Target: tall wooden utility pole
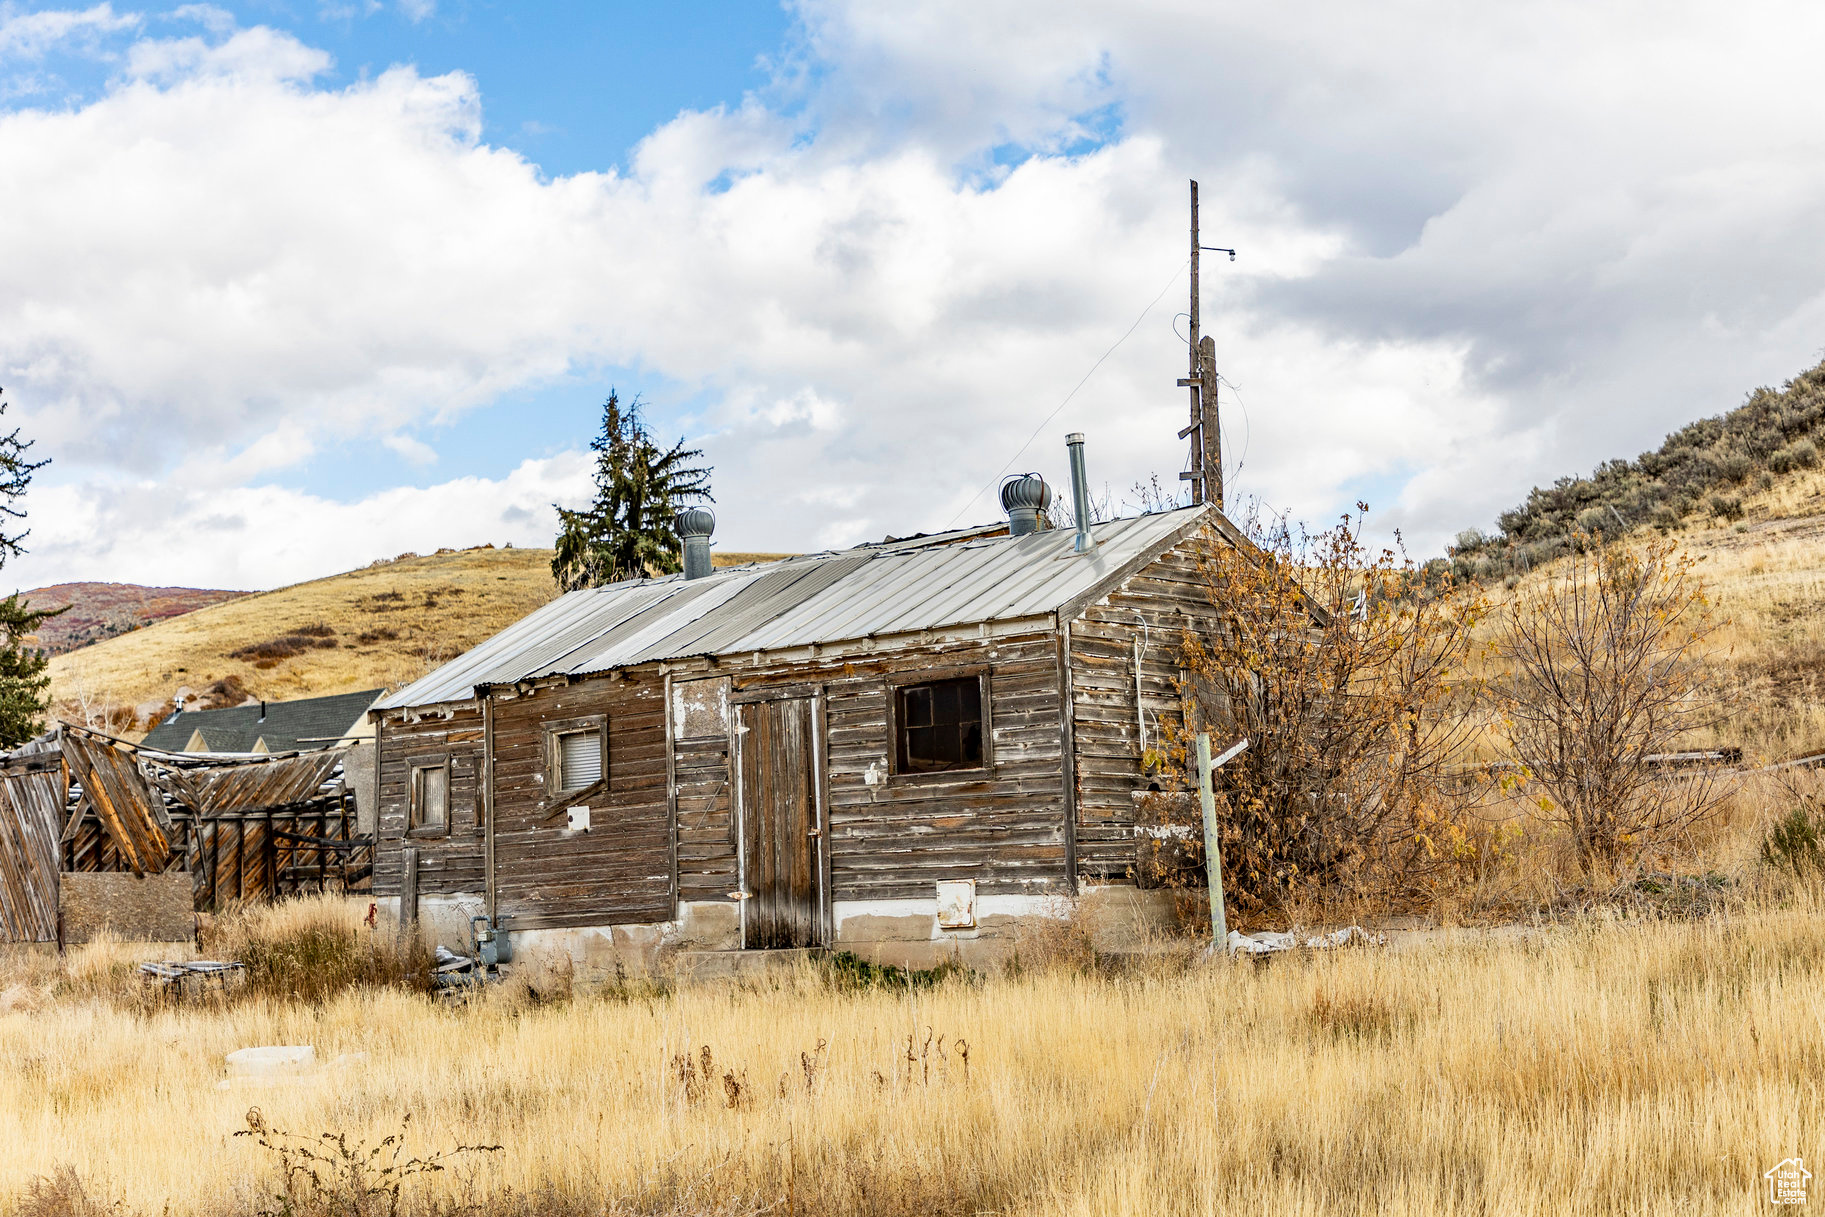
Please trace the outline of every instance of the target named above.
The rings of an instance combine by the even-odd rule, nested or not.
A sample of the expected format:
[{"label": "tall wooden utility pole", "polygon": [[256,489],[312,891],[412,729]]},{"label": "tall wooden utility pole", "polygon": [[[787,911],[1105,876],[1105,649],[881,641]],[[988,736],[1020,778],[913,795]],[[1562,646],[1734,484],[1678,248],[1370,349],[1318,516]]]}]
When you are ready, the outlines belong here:
[{"label": "tall wooden utility pole", "polygon": [[[1189,308],[1188,377],[1178,380],[1178,385],[1189,389],[1189,424],[1178,436],[1190,440],[1188,469],[1180,473],[1180,479],[1191,482],[1193,503],[1209,503],[1223,509],[1224,495],[1218,403],[1218,376],[1216,371],[1214,338],[1201,335],[1200,296],[1200,244],[1198,182],[1190,181],[1191,222],[1190,227],[1190,304]],[[1234,260],[1234,249],[1220,249],[1229,254]]]}]

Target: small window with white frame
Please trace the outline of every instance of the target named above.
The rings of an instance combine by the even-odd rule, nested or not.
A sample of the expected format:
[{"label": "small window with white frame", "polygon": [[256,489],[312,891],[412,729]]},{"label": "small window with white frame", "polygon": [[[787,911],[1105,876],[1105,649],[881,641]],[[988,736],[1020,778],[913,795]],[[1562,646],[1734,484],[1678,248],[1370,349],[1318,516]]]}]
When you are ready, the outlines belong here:
[{"label": "small window with white frame", "polygon": [[413,766],[411,779],[409,819],[411,831],[425,835],[443,834],[449,830],[449,773],[447,764],[441,762],[436,764]]}]

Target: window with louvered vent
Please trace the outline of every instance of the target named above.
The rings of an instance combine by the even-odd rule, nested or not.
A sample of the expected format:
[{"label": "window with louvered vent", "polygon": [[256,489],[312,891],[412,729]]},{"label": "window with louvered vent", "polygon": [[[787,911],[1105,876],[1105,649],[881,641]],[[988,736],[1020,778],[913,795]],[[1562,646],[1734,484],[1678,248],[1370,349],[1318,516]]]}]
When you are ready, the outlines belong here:
[{"label": "window with louvered vent", "polygon": [[562,792],[571,792],[591,786],[603,778],[603,753],[601,731],[592,729],[561,734],[558,738],[559,778],[558,788]]}]

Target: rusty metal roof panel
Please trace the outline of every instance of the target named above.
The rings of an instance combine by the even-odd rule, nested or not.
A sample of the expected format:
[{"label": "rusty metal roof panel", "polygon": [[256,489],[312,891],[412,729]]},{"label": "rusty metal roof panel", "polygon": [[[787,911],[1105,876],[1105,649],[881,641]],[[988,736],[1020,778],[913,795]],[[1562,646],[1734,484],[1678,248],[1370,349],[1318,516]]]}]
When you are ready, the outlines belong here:
[{"label": "rusty metal roof panel", "polygon": [[743,653],[978,623],[1044,616],[1086,594],[1135,559],[1196,523],[1209,509],[1197,507],[1094,525],[1097,548],[1089,555],[1074,554],[1074,533],[1061,528],[1016,538],[968,530],[787,559],[763,565],[717,570],[697,581],[671,576],[570,593],[378,704],[381,709],[467,700],[479,684],[500,684],[547,675],[579,675],[690,655]]}]

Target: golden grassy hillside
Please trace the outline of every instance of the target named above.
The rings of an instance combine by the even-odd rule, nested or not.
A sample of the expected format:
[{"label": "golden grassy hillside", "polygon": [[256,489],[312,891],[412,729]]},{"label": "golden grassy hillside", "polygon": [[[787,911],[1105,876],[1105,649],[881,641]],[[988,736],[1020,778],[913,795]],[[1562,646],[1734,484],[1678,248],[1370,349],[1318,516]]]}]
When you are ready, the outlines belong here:
[{"label": "golden grassy hillside", "polygon": [[[279,700],[402,685],[489,637],[556,596],[549,549],[497,549],[486,547],[390,560],[350,572],[228,601],[55,657],[51,665],[53,713],[80,719],[83,708],[128,732],[137,706],[140,731],[153,702],[167,704],[181,686],[203,694],[223,681],[216,700],[234,705],[248,696]],[[718,567],[779,555],[716,554]]]},{"label": "golden grassy hillside", "polygon": [[1728,669],[1741,705],[1718,733],[1719,742],[1737,744],[1769,761],[1825,752],[1825,472],[1815,469],[1792,474],[1744,499],[1744,518],[1733,523],[1713,520],[1676,535],[1681,544],[1704,560],[1699,570],[1710,584],[1724,627],[1718,635],[1718,661]]},{"label": "golden grassy hillside", "polygon": [[[276,1205],[282,1159],[244,1135],[250,1114],[324,1152],[378,1143],[409,1117],[405,1158],[488,1144],[404,1185],[402,1212],[563,1216],[590,1214],[964,1215],[1757,1213],[1767,1207],[1763,1172],[1789,1157],[1825,1158],[1825,1046],[1816,1009],[1825,963],[1815,899],[1727,920],[1585,923],[1524,933],[1208,967],[1178,962],[1114,978],[1057,957],[1017,976],[852,989],[811,967],[769,985],[680,988],[637,982],[598,996],[502,987],[465,1006],[382,989],[352,990],[321,1003],[266,998],[160,1006],[135,997],[134,958],[170,958],[173,948],[97,944],[15,966],[0,999],[0,1211],[189,1216],[284,1210],[306,1217],[371,1211],[294,1175],[294,1205]],[[313,1045],[325,1067],[309,1078],[262,1087],[225,1082],[224,1053],[256,1044]],[[358,906],[342,917],[348,935],[366,936]]]},{"label": "golden grassy hillside", "polygon": [[[1825,468],[1797,470],[1742,498],[1742,517],[1734,521],[1695,516],[1669,534],[1673,542],[1701,561],[1697,571],[1707,585],[1721,626],[1714,639],[1713,661],[1725,669],[1734,703],[1729,716],[1704,743],[1741,746],[1751,760],[1774,761],[1825,752]],[[1522,590],[1558,575],[1563,561],[1555,561],[1524,576],[1507,580],[1508,590]],[[1655,534],[1643,527],[1631,539],[1642,540]]]}]

